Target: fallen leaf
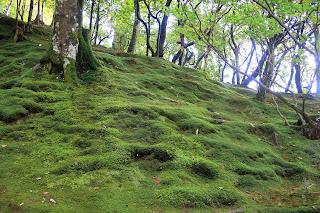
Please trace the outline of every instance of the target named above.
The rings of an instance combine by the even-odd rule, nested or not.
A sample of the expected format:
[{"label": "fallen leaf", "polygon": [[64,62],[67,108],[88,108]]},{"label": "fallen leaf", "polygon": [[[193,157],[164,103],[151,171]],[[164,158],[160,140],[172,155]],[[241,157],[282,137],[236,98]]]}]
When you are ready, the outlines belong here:
[{"label": "fallen leaf", "polygon": [[298,157],[300,159],[304,159],[302,157]]},{"label": "fallen leaf", "polygon": [[282,147],[284,146],[279,146],[280,149],[284,148]]}]

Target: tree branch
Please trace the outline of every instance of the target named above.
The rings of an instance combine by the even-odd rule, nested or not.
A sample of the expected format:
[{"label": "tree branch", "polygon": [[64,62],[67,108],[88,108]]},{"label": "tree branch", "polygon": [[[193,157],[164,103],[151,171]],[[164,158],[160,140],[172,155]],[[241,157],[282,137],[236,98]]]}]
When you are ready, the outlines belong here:
[{"label": "tree branch", "polygon": [[301,46],[311,54],[315,57],[317,57],[317,54],[302,43],[298,40],[296,38],[292,33],[289,28],[290,27],[288,27],[269,9],[259,1],[257,0],[252,0],[256,3],[261,7],[267,11],[272,17],[273,18],[285,29],[290,36],[295,42],[296,43]]}]

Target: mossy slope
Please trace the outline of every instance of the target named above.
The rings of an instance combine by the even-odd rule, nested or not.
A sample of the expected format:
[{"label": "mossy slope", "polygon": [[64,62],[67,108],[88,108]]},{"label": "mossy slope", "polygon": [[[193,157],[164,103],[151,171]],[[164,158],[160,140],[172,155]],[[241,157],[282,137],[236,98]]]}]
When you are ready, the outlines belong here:
[{"label": "mossy slope", "polygon": [[[93,48],[102,65],[97,73],[88,72],[81,76],[83,81],[80,88],[67,86],[58,76],[49,75],[45,68],[29,69],[38,64],[48,45],[49,35],[45,29],[39,28],[35,34],[26,35],[30,40],[15,44],[10,40],[0,40],[0,143],[0,164],[0,212],[93,212],[168,212],[225,212],[242,208],[245,212],[317,212],[319,200],[317,193],[320,189],[318,180],[320,157],[320,146],[318,141],[311,141],[301,136],[301,133],[285,126],[271,103],[259,103],[254,100],[254,92],[247,89],[235,88],[210,79],[207,74],[199,70],[178,67],[164,60],[118,52],[99,47]],[[295,120],[294,113],[285,107],[280,107],[290,120]],[[276,132],[279,146],[271,146],[264,141],[273,141]],[[307,183],[308,190],[303,190],[303,178]],[[317,108],[310,103],[308,109]],[[1,22],[3,30],[8,26]]]}]

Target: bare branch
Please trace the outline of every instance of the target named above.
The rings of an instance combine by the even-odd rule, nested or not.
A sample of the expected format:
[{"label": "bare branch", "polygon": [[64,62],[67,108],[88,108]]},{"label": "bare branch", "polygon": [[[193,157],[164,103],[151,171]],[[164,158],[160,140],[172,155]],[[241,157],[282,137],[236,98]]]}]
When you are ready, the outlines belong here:
[{"label": "bare branch", "polygon": [[279,109],[278,103],[276,101],[274,97],[274,95],[272,95],[273,102],[275,103],[277,111],[281,118],[283,118],[285,122],[287,125],[288,126],[292,128],[301,129],[310,127],[310,125],[308,124],[297,126],[299,125],[294,125],[290,124],[285,116],[283,116]]}]

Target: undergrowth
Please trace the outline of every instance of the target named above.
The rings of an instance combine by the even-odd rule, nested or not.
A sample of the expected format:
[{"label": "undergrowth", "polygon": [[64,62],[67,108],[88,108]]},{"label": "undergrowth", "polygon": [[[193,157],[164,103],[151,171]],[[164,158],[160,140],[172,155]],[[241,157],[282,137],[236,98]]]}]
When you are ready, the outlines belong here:
[{"label": "undergrowth", "polygon": [[[47,28],[39,28],[32,34],[26,34],[28,40],[16,44],[11,40],[0,40],[0,157],[1,162],[0,173],[0,212],[92,212],[141,212],[225,212],[238,209],[248,212],[317,212],[319,208],[319,141],[311,141],[302,136],[301,132],[288,128],[278,115],[272,102],[261,103],[254,100],[255,93],[248,89],[233,87],[213,80],[203,71],[180,67],[160,59],[118,52],[98,46],[93,48],[96,56],[102,65],[97,72],[86,73],[82,78],[82,87],[72,87],[65,84],[59,76],[49,75],[46,67],[35,68],[48,47],[50,38]],[[295,114],[283,105],[279,107],[290,120],[295,120]],[[317,106],[315,102],[308,105],[308,111]],[[2,29],[10,29],[6,23],[1,22]],[[274,140],[276,132],[278,146]],[[7,30],[2,33],[12,33]],[[272,142],[275,146],[268,145]]]}]

